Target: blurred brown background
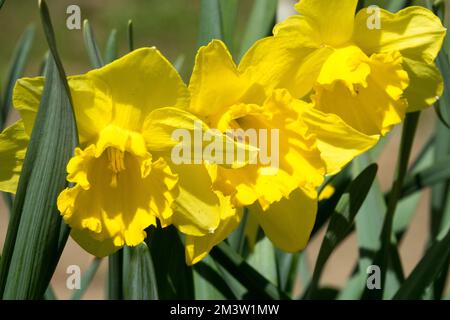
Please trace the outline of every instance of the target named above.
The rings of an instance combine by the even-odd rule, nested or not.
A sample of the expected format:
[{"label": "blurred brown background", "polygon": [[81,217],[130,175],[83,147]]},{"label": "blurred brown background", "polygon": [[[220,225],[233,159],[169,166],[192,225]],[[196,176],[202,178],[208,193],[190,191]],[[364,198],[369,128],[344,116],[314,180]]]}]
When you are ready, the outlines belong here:
[{"label": "blurred brown background", "polygon": [[[199,0],[172,0],[168,1],[154,0],[47,0],[56,32],[59,50],[68,74],[84,73],[90,69],[89,61],[84,47],[81,29],[69,31],[66,27],[66,9],[68,5],[75,4],[80,6],[82,19],[89,19],[94,30],[97,41],[101,50],[105,47],[108,34],[113,28],[117,29],[121,55],[127,51],[127,21],[132,18],[134,25],[135,47],[156,46],[173,62],[183,53],[185,60],[182,72],[185,80],[189,77],[197,45],[197,36],[199,16]],[[0,13],[0,40],[1,45],[0,56],[0,84],[4,84],[14,47],[24,29],[31,24],[35,24],[37,33],[26,71],[27,76],[36,76],[46,50],[46,45],[40,24],[37,0],[8,0]],[[401,246],[401,255],[406,273],[408,275],[421,257],[427,241],[428,231],[429,191],[426,191],[416,209],[415,216]],[[358,254],[356,239],[353,235],[334,253],[324,272],[322,284],[332,286],[343,286],[350,275]],[[79,265],[83,273],[93,258],[70,239],[52,281],[58,298],[65,299],[69,298],[73,291],[66,289],[66,270],[69,265]],[[393,133],[380,158],[379,180],[384,191],[390,189],[394,173],[399,139],[399,127]],[[436,117],[431,109],[423,114],[417,135],[414,149],[416,153],[426,142],[433,130]],[[105,258],[84,299],[104,299],[107,271]],[[237,30],[237,40],[245,23],[247,15],[253,0],[241,0]],[[307,252],[309,264],[313,267],[323,236],[322,232],[308,245]],[[7,225],[8,215],[3,202],[0,202],[0,245],[3,246]],[[282,19],[292,13],[292,0],[282,0],[280,4],[278,19]],[[13,114],[10,121],[18,117]]]}]

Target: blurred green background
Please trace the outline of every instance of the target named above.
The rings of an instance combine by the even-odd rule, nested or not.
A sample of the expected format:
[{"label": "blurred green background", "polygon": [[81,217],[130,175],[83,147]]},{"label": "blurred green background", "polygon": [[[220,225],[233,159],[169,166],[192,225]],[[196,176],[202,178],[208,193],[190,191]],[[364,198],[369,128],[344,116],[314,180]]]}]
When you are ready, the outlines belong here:
[{"label": "blurred green background", "polygon": [[[183,76],[187,81],[194,59],[197,46],[200,0],[51,0],[47,0],[57,39],[59,49],[66,71],[68,75],[84,73],[90,69],[90,65],[83,41],[82,30],[67,30],[66,21],[69,16],[66,12],[68,5],[78,5],[81,10],[81,20],[88,19],[94,31],[97,42],[101,50],[105,48],[108,36],[112,29],[117,29],[119,44],[119,54],[123,55],[128,51],[127,30],[128,19],[132,19],[134,28],[134,39],[135,47],[156,46],[172,63],[181,55],[185,56],[182,71]],[[41,27],[37,0],[7,0],[0,13],[0,24],[1,28],[0,39],[1,46],[0,55],[0,79],[3,86],[15,45],[26,27],[32,24],[36,27],[36,36],[25,74],[30,77],[38,74],[40,65],[46,51],[46,44]],[[243,29],[250,9],[254,0],[240,0],[238,18],[236,29],[236,41],[239,41]]]}]

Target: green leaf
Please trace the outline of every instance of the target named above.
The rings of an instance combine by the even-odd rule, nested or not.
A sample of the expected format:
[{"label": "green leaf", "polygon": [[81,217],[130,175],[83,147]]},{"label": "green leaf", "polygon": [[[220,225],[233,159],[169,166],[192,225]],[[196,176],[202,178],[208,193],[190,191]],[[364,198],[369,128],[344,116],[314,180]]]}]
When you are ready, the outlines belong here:
[{"label": "green leaf", "polygon": [[2,8],[6,0],[0,0],[0,10]]},{"label": "green leaf", "polygon": [[222,36],[223,40],[229,48],[230,52],[234,52],[234,36],[237,19],[238,0],[219,0],[219,6],[221,14],[221,24]]},{"label": "green leaf", "polygon": [[12,101],[13,89],[16,82],[23,74],[33,42],[35,35],[35,26],[29,26],[22,35],[15,49],[13,54],[13,58],[8,75],[7,80],[6,88],[4,94],[3,105],[1,105],[0,116],[0,131],[4,129],[7,118],[12,106]]},{"label": "green leaf", "polygon": [[[402,198],[407,197],[411,195],[416,192],[423,190],[424,188],[436,185],[450,179],[450,156],[446,156],[445,158],[439,160],[434,164],[430,167],[420,171],[405,179],[404,185],[403,185],[399,196]],[[389,198],[392,193],[392,191],[385,196]]]},{"label": "green leaf", "polygon": [[271,241],[266,237],[265,237],[256,244],[254,249],[251,255],[246,259],[247,263],[251,266],[272,283],[278,286],[278,280],[277,265],[276,260],[275,249]]},{"label": "green leaf", "polygon": [[108,300],[123,300],[123,248],[108,257]]},{"label": "green leaf", "polygon": [[85,44],[86,49],[92,66],[95,68],[99,68],[103,66],[104,65],[102,57],[98,48],[98,46],[95,40],[94,34],[92,29],[88,20],[84,20],[83,29],[83,36]]},{"label": "green leaf", "polygon": [[[381,245],[379,238],[382,229],[386,207],[383,195],[381,191],[378,179],[375,179],[356,219],[356,231],[359,254],[357,271],[348,282],[346,287],[339,293],[339,299],[359,299],[364,291],[367,276],[366,271],[368,267],[372,264],[375,252],[380,249]],[[372,163],[370,155],[366,153],[355,159],[353,168],[357,175],[366,167]]]},{"label": "green leaf", "polygon": [[306,294],[307,299],[314,299],[316,292],[319,287],[319,282],[326,263],[334,250],[348,235],[352,228],[355,217],[363,204],[376,176],[378,168],[376,164],[372,164],[365,169],[350,185],[347,191],[341,198],[336,208],[334,213],[331,217],[326,233],[319,252],[312,278]]},{"label": "green leaf", "polygon": [[223,275],[221,271],[211,258],[209,255],[200,262],[194,265],[195,300],[216,299],[229,299],[234,300],[238,299],[232,287],[232,283],[229,283],[228,279]]},{"label": "green leaf", "polygon": [[443,230],[431,247],[426,251],[425,255],[414,269],[409,277],[405,281],[394,297],[394,299],[403,300],[420,299],[423,295],[426,289],[438,275],[446,264],[450,255],[450,223],[445,230]]},{"label": "green leaf", "polygon": [[113,29],[109,34],[106,47],[104,57],[105,64],[108,64],[117,59],[118,55],[117,31],[118,30],[114,29]]},{"label": "green leaf", "polygon": [[134,34],[133,21],[129,19],[127,29],[128,40],[128,44],[129,52],[133,51],[134,49]]},{"label": "green leaf", "polygon": [[198,46],[203,46],[207,44],[214,39],[223,39],[221,18],[220,4],[220,0],[201,0],[200,5],[200,26],[199,33]]},{"label": "green leaf", "polygon": [[[444,90],[443,95],[436,105],[435,110],[438,117],[441,122],[448,128],[450,128],[450,85],[448,77],[444,76],[443,78],[444,84]],[[442,74],[445,75],[450,75],[450,65],[448,56],[447,56],[442,49],[437,58],[436,63]]]},{"label": "green leaf", "polygon": [[408,5],[409,5],[410,0],[394,0],[396,1],[388,0],[366,0],[365,3],[365,7],[367,7],[371,5],[376,5],[386,9],[392,12],[396,12],[404,8]]},{"label": "green leaf", "polygon": [[102,261],[102,259],[97,257],[96,256],[90,264],[87,270],[83,274],[83,275],[81,279],[80,289],[77,289],[73,294],[71,298],[71,300],[80,300],[83,296],[88,288],[94,277]]},{"label": "green leaf", "polygon": [[135,247],[125,247],[124,250],[125,262],[123,268],[123,283],[124,299],[131,300],[158,300],[158,292],[155,273],[151,255],[146,243],[143,243]]},{"label": "green leaf", "polygon": [[172,227],[151,229],[146,233],[150,235],[145,239],[150,249],[155,270],[156,277],[156,281],[158,285],[158,294],[159,298],[164,300],[169,299],[193,299],[195,296],[192,268],[187,266],[185,260],[184,247],[176,228]]},{"label": "green leaf", "polygon": [[275,24],[276,14],[278,4],[278,0],[257,0],[259,1],[254,1],[254,3],[251,14],[248,21],[241,45],[240,51],[239,58],[242,58],[247,50],[258,40],[267,36],[271,34],[272,29]]},{"label": "green leaf", "polygon": [[[403,281],[403,271],[393,230],[394,216],[401,196],[401,192],[408,169],[408,164],[412,149],[413,142],[420,116],[420,112],[407,114],[403,127],[398,160],[396,178],[393,185],[392,190],[388,199],[388,204],[381,234],[381,248],[376,252],[373,264],[379,266],[381,271],[381,278],[382,290],[370,290],[366,287],[363,298],[380,299],[384,295],[389,298],[391,293],[400,282]],[[394,283],[394,287],[390,286]]]},{"label": "green leaf", "polygon": [[290,299],[286,293],[282,292],[272,283],[252,267],[238,254],[229,246],[224,242],[222,242],[211,251],[211,257],[223,267],[247,289],[251,298],[275,299],[273,300],[282,299]]},{"label": "green leaf", "polygon": [[0,271],[0,289],[4,299],[37,299],[42,298],[47,288],[56,263],[59,259],[58,253],[59,248],[61,217],[56,207],[56,199],[59,194],[66,186],[66,166],[77,143],[77,132],[65,73],[56,51],[54,36],[46,5],[43,0],[40,7],[44,29],[52,54],[49,60],[43,95],[30,140],[21,175],[6,239]]}]

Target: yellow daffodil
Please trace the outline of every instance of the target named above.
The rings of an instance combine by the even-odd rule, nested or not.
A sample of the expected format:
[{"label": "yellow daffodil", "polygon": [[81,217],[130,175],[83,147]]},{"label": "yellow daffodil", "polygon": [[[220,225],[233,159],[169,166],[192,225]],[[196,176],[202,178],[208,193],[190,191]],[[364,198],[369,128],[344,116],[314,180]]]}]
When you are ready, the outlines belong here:
[{"label": "yellow daffodil", "polygon": [[433,104],[442,93],[443,88],[441,76],[434,63],[446,33],[438,17],[425,8],[415,6],[409,7],[394,14],[376,7],[364,8],[355,15],[358,0],[302,0],[294,6],[300,14],[292,16],[274,27],[274,35],[257,42],[251,49],[242,62],[242,66],[265,70],[266,74],[261,80],[272,88],[286,88],[296,98],[310,98],[316,108],[326,113],[333,113],[357,130],[368,135],[384,135],[396,124],[401,122],[406,112],[417,111]]},{"label": "yellow daffodil", "polygon": [[[193,131],[195,122],[201,121],[184,110],[189,104],[189,92],[179,75],[169,62],[155,48],[144,48],[135,51],[104,67],[79,76],[69,77],[68,81],[72,96],[79,134],[80,144],[67,166],[67,179],[74,186],[63,191],[56,202],[64,219],[72,228],[71,235],[84,249],[97,256],[109,255],[125,245],[135,246],[141,243],[146,236],[145,229],[151,225],[157,225],[157,219],[162,226],[174,224],[184,233],[199,236],[214,232],[218,228],[221,217],[235,214],[228,198],[211,190],[211,179],[203,166],[190,167],[170,165],[170,151],[176,142],[171,138],[172,131],[179,128]],[[19,110],[22,119],[4,131],[0,137],[0,157],[5,165],[0,171],[0,190],[15,192],[25,152],[43,90],[44,78],[21,78],[15,87],[13,100],[15,108]]]},{"label": "yellow daffodil", "polygon": [[[294,99],[288,91],[283,89],[274,90],[260,79],[268,77],[264,70],[255,68],[251,65],[236,66],[225,45],[221,41],[215,40],[206,46],[199,49],[189,86],[191,101],[189,110],[200,118],[210,127],[224,132],[228,129],[279,129],[279,165],[277,171],[266,164],[249,164],[241,168],[228,168],[221,166],[208,166],[214,188],[231,197],[233,204],[238,207],[253,205],[250,211],[256,218],[268,237],[279,247],[287,251],[298,251],[305,246],[314,223],[317,206],[317,188],[322,182],[328,166],[335,168],[349,161],[349,154],[353,157],[374,145],[378,138],[362,134],[351,128],[335,115],[328,115],[314,108],[308,103]],[[186,241],[186,250],[188,263],[194,263],[205,257],[212,247],[227,237],[238,225],[242,213],[238,211],[233,215],[223,215],[218,229],[212,234],[201,236],[187,236]],[[284,63],[282,60],[273,63]]]}]

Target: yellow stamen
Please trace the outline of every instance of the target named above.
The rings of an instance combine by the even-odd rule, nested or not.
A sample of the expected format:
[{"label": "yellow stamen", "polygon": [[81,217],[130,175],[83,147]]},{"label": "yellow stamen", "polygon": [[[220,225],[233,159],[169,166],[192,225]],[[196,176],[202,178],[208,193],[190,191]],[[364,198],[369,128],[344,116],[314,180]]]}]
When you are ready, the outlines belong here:
[{"label": "yellow stamen", "polygon": [[116,174],[124,170],[125,170],[124,157],[124,152],[114,148],[108,148],[107,151],[108,159],[110,162],[110,169]]}]

